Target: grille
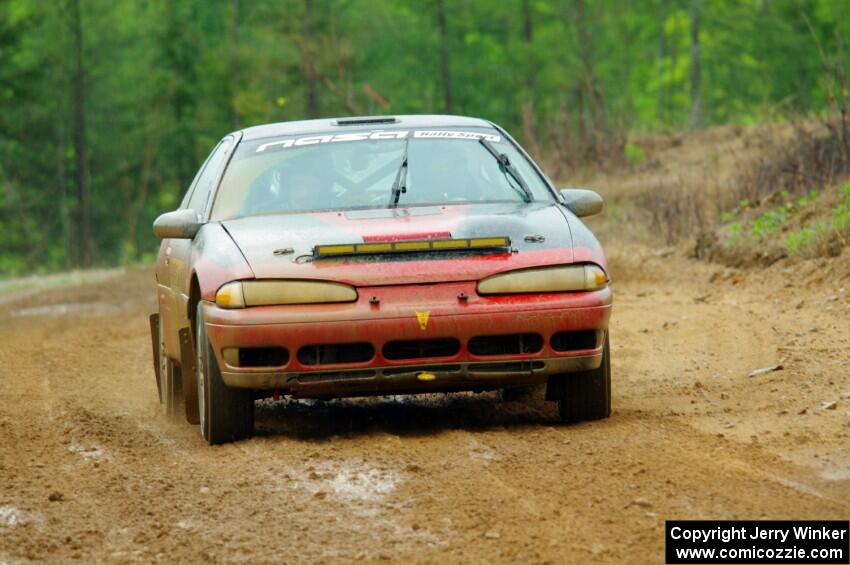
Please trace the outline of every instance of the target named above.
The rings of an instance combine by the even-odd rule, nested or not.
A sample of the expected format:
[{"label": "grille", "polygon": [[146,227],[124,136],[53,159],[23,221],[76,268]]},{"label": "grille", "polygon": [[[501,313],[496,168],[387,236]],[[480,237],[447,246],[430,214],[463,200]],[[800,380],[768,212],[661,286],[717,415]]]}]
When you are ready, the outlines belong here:
[{"label": "grille", "polygon": [[457,339],[451,338],[443,338],[439,339],[419,340],[392,341],[385,344],[382,351],[384,357],[391,360],[399,360],[423,358],[444,357],[448,357],[456,355],[460,352],[460,343]]},{"label": "grille", "polygon": [[422,365],[408,366],[393,368],[386,368],[382,370],[383,375],[390,376],[412,373],[418,373],[424,371],[439,373],[443,374],[448,373],[459,373],[462,369],[461,365],[452,364],[450,365],[428,366]]},{"label": "grille", "polygon": [[542,349],[543,343],[543,339],[539,334],[533,333],[526,333],[524,334],[511,334],[487,336],[477,336],[469,340],[467,347],[470,353],[477,356],[482,356],[537,353]]},{"label": "grille", "polygon": [[555,333],[551,338],[550,343],[553,350],[560,352],[574,351],[592,349],[596,349],[597,337],[597,330],[585,330],[583,331],[567,332],[567,331]]},{"label": "grille", "polygon": [[238,365],[241,367],[277,367],[285,365],[289,360],[289,352],[285,348],[279,347],[258,347],[244,348],[239,348],[238,357]]},{"label": "grille", "polygon": [[301,364],[310,366],[314,365],[341,364],[365,362],[371,360],[375,354],[375,349],[371,343],[362,343],[332,344],[310,345],[301,347],[298,352],[298,360]]},{"label": "grille", "polygon": [[333,381],[352,380],[366,380],[376,378],[377,372],[373,370],[363,370],[361,371],[343,371],[329,372],[321,371],[297,374],[294,378],[299,382],[307,383]]},{"label": "grille", "polygon": [[478,363],[469,365],[469,371],[472,373],[528,373],[537,370],[541,370],[545,368],[545,363],[541,361],[526,362],[520,361],[515,362],[493,363]]}]

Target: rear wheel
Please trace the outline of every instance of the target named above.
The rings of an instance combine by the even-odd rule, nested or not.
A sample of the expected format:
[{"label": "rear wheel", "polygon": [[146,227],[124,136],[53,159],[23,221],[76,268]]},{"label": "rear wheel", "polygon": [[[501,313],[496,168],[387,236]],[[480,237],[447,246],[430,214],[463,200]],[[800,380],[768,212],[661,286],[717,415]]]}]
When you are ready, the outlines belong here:
[{"label": "rear wheel", "polygon": [[209,444],[222,444],[250,437],[253,433],[254,415],[254,406],[253,391],[228,387],[223,382],[215,355],[207,335],[203,318],[202,303],[198,303],[196,314],[196,375],[200,426],[202,434]]},{"label": "rear wheel", "polygon": [[174,362],[168,357],[166,347],[164,336],[163,319],[160,313],[158,334],[159,340],[159,352],[160,398],[161,404],[168,419],[174,421],[179,420],[182,415],[183,401],[182,394],[181,379],[179,369]]},{"label": "rear wheel", "polygon": [[582,372],[563,375],[559,377],[561,381],[558,402],[560,418],[564,422],[574,422],[603,419],[609,417],[611,412],[610,387],[610,361],[609,342],[607,332],[606,334],[601,365],[596,369]]}]

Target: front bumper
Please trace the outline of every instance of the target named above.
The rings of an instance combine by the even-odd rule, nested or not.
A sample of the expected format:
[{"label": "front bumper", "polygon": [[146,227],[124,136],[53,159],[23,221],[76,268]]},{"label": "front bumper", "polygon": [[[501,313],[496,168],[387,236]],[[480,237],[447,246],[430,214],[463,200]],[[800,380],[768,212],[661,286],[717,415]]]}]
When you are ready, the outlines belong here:
[{"label": "front bumper", "polygon": [[[205,301],[203,308],[206,326],[225,384],[234,388],[273,389],[298,397],[328,398],[333,397],[493,389],[508,386],[546,382],[551,375],[597,368],[600,364],[611,308],[611,288],[590,292],[500,296],[477,296],[474,282],[358,288],[359,300],[349,304],[288,305],[227,310]],[[304,364],[298,353],[304,348],[320,344],[371,344],[375,353],[367,360],[348,363]],[[473,337],[534,333],[542,338],[537,351],[474,355],[467,346]],[[427,340],[454,337],[460,344],[458,351],[446,356],[391,359],[383,355],[387,342]],[[244,367],[223,352],[228,348],[284,347],[289,353],[286,363],[273,367]],[[595,331],[592,347],[566,350],[553,348],[552,336],[560,332],[582,332]]]}]

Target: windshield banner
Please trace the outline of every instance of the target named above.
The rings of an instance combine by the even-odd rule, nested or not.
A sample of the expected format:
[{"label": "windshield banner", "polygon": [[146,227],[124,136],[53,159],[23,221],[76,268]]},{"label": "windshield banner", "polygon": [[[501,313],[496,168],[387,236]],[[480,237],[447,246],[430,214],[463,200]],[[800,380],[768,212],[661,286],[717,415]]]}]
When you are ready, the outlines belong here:
[{"label": "windshield banner", "polygon": [[[264,151],[321,144],[357,141],[406,139],[412,131],[406,130],[378,130],[369,132],[357,132],[338,134],[323,134],[272,141],[259,145],[255,152],[260,153]],[[411,133],[413,138],[443,139],[453,139],[477,141],[483,139],[487,141],[499,143],[502,139],[499,135],[476,132],[443,130],[415,130]]]}]

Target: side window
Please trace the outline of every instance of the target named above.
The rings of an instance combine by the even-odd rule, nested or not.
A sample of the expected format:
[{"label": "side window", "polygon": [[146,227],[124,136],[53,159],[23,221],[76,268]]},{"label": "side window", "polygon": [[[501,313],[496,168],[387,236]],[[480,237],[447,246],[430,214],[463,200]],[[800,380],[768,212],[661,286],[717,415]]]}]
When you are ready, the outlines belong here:
[{"label": "side window", "polygon": [[188,203],[191,197],[201,175],[212,156],[218,148],[221,142],[218,143],[208,155],[197,172],[189,186],[179,207],[179,209],[188,209]]},{"label": "side window", "polygon": [[181,209],[185,209],[188,207],[188,203],[195,187],[207,161],[209,160],[209,155],[204,162],[201,167],[197,172],[184,196],[184,197],[179,207]]},{"label": "side window", "polygon": [[220,142],[208,159],[205,165],[199,174],[195,182],[195,185],[186,207],[195,211],[202,216],[208,204],[208,200],[211,192],[214,188],[216,182],[220,176],[221,170],[226,161],[229,156],[233,141],[232,137],[227,137]]}]

